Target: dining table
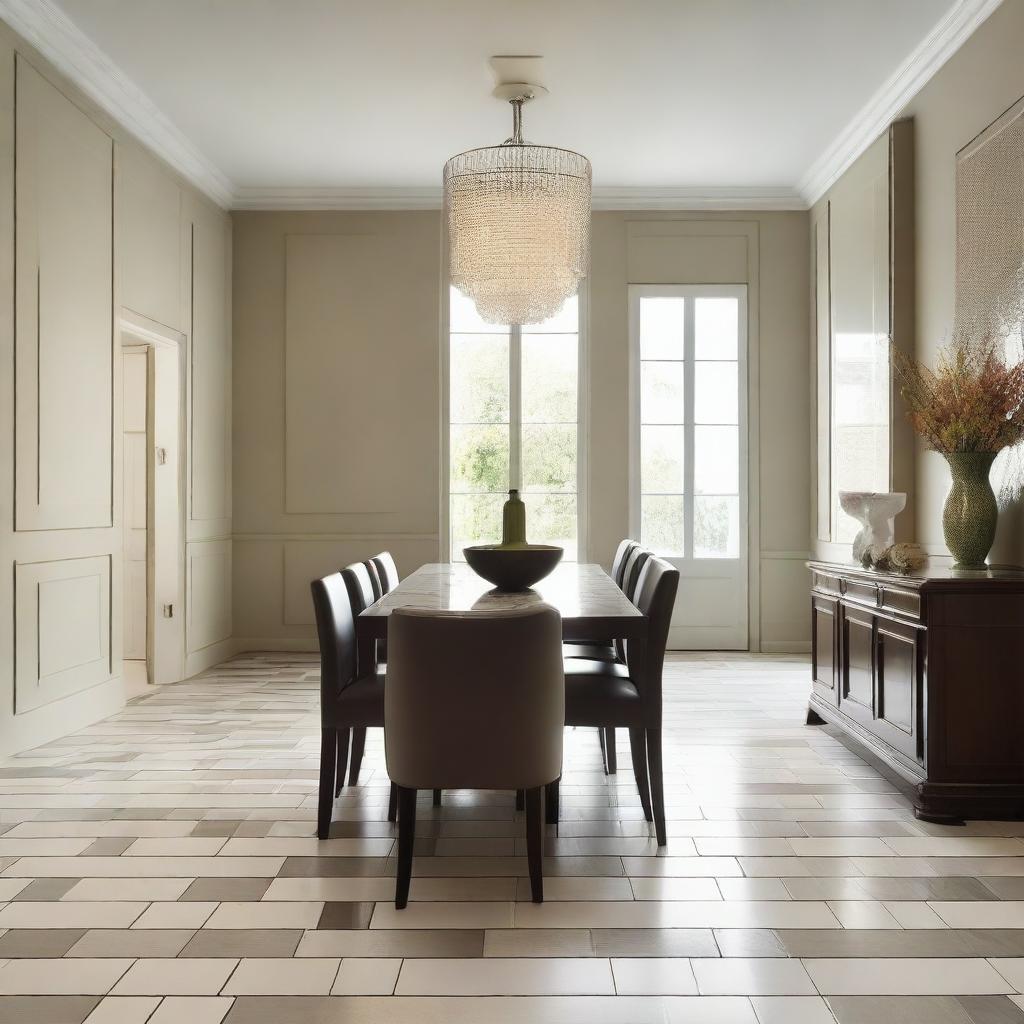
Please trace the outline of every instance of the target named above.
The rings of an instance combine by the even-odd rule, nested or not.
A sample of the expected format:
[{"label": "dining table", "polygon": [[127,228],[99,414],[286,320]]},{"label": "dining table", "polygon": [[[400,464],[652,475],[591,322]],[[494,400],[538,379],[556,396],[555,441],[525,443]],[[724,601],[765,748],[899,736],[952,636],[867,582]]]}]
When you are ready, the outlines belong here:
[{"label": "dining table", "polygon": [[508,592],[498,590],[479,576],[465,563],[426,563],[406,577],[392,590],[361,612],[356,621],[357,637],[361,640],[386,639],[388,619],[392,611],[399,608],[414,608],[442,613],[477,610],[514,610],[543,602],[556,608],[562,617],[563,640],[602,641],[611,638],[637,639],[646,636],[648,621],[599,564],[563,562],[548,576],[526,591]]}]

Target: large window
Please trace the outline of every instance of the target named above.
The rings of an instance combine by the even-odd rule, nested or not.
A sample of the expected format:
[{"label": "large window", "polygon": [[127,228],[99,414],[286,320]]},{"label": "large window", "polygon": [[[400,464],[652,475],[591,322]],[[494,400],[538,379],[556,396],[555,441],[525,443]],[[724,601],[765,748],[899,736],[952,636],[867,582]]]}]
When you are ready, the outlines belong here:
[{"label": "large window", "polygon": [[510,487],[518,487],[527,508],[527,539],[531,542],[564,546],[567,561],[578,558],[578,441],[579,345],[577,297],[571,298],[556,316],[540,325],[503,327],[481,321],[471,300],[450,288],[448,376],[449,526],[450,558],[461,561],[464,546],[501,541],[501,509]]}]

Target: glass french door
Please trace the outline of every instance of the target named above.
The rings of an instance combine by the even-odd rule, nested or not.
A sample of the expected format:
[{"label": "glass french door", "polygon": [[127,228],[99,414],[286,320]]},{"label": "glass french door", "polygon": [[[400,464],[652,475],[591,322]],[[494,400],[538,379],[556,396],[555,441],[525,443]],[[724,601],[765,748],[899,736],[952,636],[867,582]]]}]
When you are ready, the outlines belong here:
[{"label": "glass french door", "polygon": [[630,286],[631,404],[631,535],[681,570],[680,586],[669,636],[669,646],[674,649],[746,650],[748,646],[747,407],[746,356],[746,286],[636,286]]}]

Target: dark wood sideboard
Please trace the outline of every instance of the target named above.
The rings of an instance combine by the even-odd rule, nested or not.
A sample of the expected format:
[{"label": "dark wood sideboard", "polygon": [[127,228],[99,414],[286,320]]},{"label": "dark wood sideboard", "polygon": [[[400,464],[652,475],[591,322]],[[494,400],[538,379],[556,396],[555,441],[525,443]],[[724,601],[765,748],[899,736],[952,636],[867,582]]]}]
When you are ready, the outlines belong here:
[{"label": "dark wood sideboard", "polygon": [[998,568],[975,572],[932,567],[908,576],[874,572],[855,566],[811,561],[812,685],[807,724],[832,723],[857,740],[916,787],[916,816],[934,822],[961,823],[966,819],[1024,819],[1024,569]]}]

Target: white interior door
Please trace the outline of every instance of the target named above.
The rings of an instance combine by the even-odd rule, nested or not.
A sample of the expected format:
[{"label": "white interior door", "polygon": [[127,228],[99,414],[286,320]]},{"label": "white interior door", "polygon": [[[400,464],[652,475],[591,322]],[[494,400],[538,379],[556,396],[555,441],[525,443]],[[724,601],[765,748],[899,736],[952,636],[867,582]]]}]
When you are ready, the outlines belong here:
[{"label": "white interior door", "polygon": [[149,374],[148,349],[141,346],[124,349],[122,358],[123,426],[123,520],[124,559],[123,642],[125,660],[138,663],[132,674],[145,676],[147,655],[148,561],[147,527],[148,511],[148,431],[147,398]]},{"label": "white interior door", "polygon": [[747,321],[746,286],[635,286],[630,286],[631,381],[631,532],[646,546],[678,567],[682,576],[668,641],[671,649],[748,649],[747,401],[746,361]]},{"label": "white interior door", "polygon": [[152,500],[150,507],[150,569],[152,612],[150,619],[151,680],[155,683],[175,682],[183,678],[184,660],[183,542],[181,522],[181,512],[184,490],[182,484],[181,383],[180,351],[178,345],[158,344],[152,348],[153,368],[150,409],[152,442],[149,455]]}]

